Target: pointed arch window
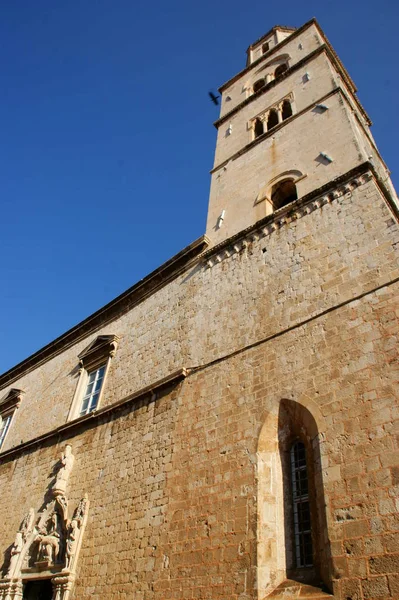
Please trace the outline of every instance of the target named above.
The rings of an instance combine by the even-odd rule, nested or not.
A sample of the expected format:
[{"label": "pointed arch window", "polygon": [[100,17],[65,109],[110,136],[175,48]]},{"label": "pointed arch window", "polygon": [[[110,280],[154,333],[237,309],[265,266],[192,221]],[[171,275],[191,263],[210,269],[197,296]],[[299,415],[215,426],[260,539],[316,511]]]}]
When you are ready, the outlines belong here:
[{"label": "pointed arch window", "polygon": [[282,119],[283,121],[290,117],[293,113],[291,103],[287,98],[283,103],[282,106]]},{"label": "pointed arch window", "polygon": [[309,497],[309,481],[307,465],[306,450],[304,443],[298,440],[293,443],[290,452],[291,477],[292,489],[292,500],[294,532],[295,559],[297,568],[308,567],[313,566],[313,549],[312,542],[311,513]]},{"label": "pointed arch window", "polygon": [[263,123],[260,119],[256,119],[255,121],[254,128],[254,133],[255,139],[264,133],[264,127]]},{"label": "pointed arch window", "polygon": [[269,113],[267,123],[267,130],[269,130],[277,125],[278,125],[279,122],[278,113],[276,109],[272,109]]}]

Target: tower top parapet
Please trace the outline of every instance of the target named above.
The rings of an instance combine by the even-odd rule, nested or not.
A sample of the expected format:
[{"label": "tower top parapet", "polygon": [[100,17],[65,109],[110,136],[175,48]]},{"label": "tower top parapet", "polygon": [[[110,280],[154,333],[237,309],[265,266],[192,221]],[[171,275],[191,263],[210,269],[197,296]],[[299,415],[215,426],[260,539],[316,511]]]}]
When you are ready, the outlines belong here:
[{"label": "tower top parapet", "polygon": [[276,25],[247,48],[247,66],[248,66],[274,48],[278,44],[295,32],[296,28],[286,26]]},{"label": "tower top parapet", "polygon": [[247,49],[247,66],[219,88],[221,96],[219,119],[214,123],[218,132],[211,186],[206,234],[216,245],[293,202],[325,186],[371,160],[382,180],[389,180],[389,172],[379,153],[369,129],[371,122],[356,96],[356,87],[315,18],[297,28],[276,25]]}]

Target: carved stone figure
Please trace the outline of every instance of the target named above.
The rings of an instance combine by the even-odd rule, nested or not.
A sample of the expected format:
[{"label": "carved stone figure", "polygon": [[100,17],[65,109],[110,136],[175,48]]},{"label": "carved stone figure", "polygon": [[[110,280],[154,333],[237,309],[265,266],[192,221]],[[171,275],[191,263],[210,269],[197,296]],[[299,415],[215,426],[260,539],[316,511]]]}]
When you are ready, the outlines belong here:
[{"label": "carved stone figure", "polygon": [[79,504],[76,509],[74,513],[74,517],[72,518],[76,519],[79,523],[79,527],[84,517],[87,510],[88,504],[88,497],[87,492],[84,497],[80,500]]},{"label": "carved stone figure", "polygon": [[11,552],[11,556],[9,568],[7,573],[7,577],[11,577],[14,571],[19,558],[19,556],[23,548],[24,544],[24,540],[22,532],[18,530]]},{"label": "carved stone figure", "polygon": [[29,511],[22,522],[20,529],[21,534],[22,533],[24,540],[26,540],[26,538],[32,530],[33,526],[34,518],[35,514],[33,508],[30,508]]},{"label": "carved stone figure", "polygon": [[49,521],[47,527],[47,531],[42,532],[35,538],[39,542],[38,557],[38,562],[46,562],[53,564],[57,561],[60,548],[60,540],[61,538],[57,512],[54,512]]},{"label": "carved stone figure", "polygon": [[39,561],[44,561],[52,564],[55,562],[58,555],[60,543],[59,537],[55,534],[47,535],[40,535],[36,538],[39,542]]},{"label": "carved stone figure", "polygon": [[67,540],[66,547],[66,569],[70,569],[71,563],[76,551],[77,542],[79,534],[79,525],[78,520],[74,519],[71,521],[69,533]]},{"label": "carved stone figure", "polygon": [[72,447],[68,444],[65,449],[61,457],[61,466],[57,474],[53,489],[54,494],[65,494],[67,482],[74,463],[74,457],[72,453]]},{"label": "carved stone figure", "polygon": [[34,514],[34,509],[30,508],[29,512],[27,514],[24,518],[22,522],[19,530],[16,535],[14,543],[11,549],[11,555],[9,567],[7,572],[6,577],[9,578],[13,577],[18,562],[25,543],[33,528]]}]

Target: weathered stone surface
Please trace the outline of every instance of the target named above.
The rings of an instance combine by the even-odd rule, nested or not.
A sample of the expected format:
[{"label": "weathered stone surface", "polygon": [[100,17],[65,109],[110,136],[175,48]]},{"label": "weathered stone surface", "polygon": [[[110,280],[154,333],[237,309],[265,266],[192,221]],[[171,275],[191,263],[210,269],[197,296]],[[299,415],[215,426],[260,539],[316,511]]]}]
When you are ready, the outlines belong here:
[{"label": "weathered stone surface", "polygon": [[[334,95],[324,135],[332,136],[338,163],[314,177],[309,169],[305,193],[329,181],[334,189],[326,199],[322,194],[278,216],[209,251],[168,283],[112,321],[104,324],[3,388],[2,397],[14,388],[24,392],[0,455],[0,545],[6,574],[22,519],[34,505],[38,511],[48,494],[58,492],[52,469],[67,444],[73,447],[74,464],[61,483],[72,507],[88,494],[90,507],[71,598],[82,600],[181,600],[185,599],[244,600],[267,597],[328,598],[319,585],[322,580],[339,600],[367,600],[398,597],[398,442],[399,412],[397,403],[399,314],[399,228],[386,189],[382,189],[378,171],[366,166],[360,175],[335,184],[331,180],[362,161],[366,146],[355,151],[355,118]],[[291,485],[287,463],[291,443],[303,438],[308,456],[314,554],[313,587],[305,585],[306,573],[295,571]],[[99,412],[73,424],[66,423],[79,378],[79,355],[100,335],[117,335],[118,347],[110,361]],[[260,183],[271,150],[268,144],[237,159],[223,191],[231,200],[233,213],[241,191],[250,197]],[[281,169],[303,154],[313,159],[322,137],[308,135],[316,115],[310,112],[276,136]],[[313,59],[312,76],[318,85],[306,90],[297,82],[298,105],[315,100],[336,72],[322,53]],[[294,86],[292,73],[271,90],[270,103]],[[318,44],[311,28],[303,30],[302,46],[310,53]],[[234,227],[240,229],[260,218],[256,211],[244,217],[240,207]],[[239,104],[241,79],[231,82],[232,106]],[[230,141],[217,142],[221,158],[231,152]],[[297,36],[289,46],[292,59],[300,55]],[[225,226],[213,239],[222,241],[230,230]],[[249,104],[241,109],[242,126],[249,114]],[[68,521],[68,540],[73,542],[73,524]],[[265,94],[252,104],[265,108]],[[179,379],[170,376],[184,366],[186,370]],[[154,384],[166,376],[171,378],[159,388]],[[294,583],[277,587],[297,575]]]}]

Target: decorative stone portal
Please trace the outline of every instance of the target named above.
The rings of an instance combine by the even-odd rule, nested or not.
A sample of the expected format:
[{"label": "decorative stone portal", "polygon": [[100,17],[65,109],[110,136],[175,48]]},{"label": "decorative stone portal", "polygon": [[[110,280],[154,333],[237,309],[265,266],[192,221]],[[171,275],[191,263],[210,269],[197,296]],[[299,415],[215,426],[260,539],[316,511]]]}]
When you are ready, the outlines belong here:
[{"label": "decorative stone portal", "polygon": [[75,579],[76,565],[88,516],[89,502],[87,494],[81,499],[70,518],[66,490],[68,481],[74,462],[71,446],[67,444],[61,457],[57,474],[53,484],[46,496],[48,498],[42,510],[36,515],[32,507],[23,520],[11,549],[8,569],[0,581],[0,600],[68,600]]}]

